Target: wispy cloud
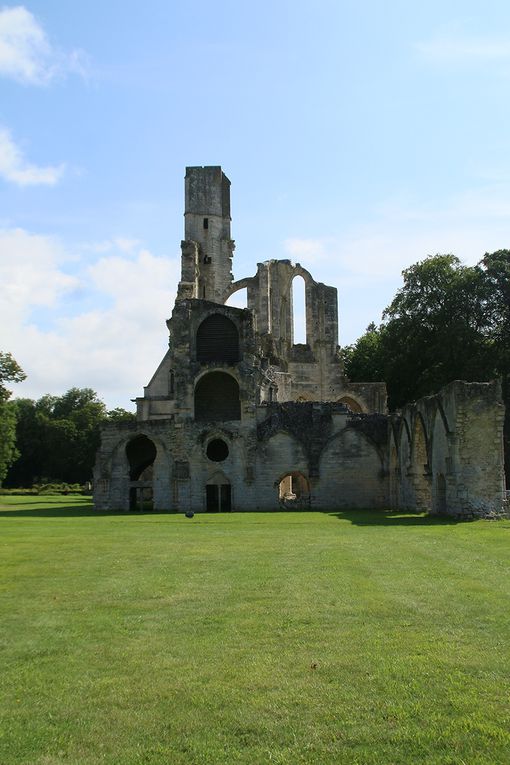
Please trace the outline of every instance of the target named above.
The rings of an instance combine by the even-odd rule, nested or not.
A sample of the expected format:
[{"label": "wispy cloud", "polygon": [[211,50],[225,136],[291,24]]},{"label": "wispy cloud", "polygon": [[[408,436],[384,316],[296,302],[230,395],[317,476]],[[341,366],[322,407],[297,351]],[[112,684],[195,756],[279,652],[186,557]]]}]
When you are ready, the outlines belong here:
[{"label": "wispy cloud", "polygon": [[165,321],[171,314],[178,276],[178,260],[159,257],[140,247],[133,253],[122,250],[127,238],[120,236],[117,247],[90,266],[87,258],[78,261],[57,238],[38,235],[19,229],[0,229],[0,324],[3,328],[2,342],[27,372],[27,380],[15,389],[17,395],[37,398],[47,392],[60,393],[73,386],[91,387],[112,406],[121,405],[128,408],[130,398],[140,393],[167,349],[168,337]]},{"label": "wispy cloud", "polygon": [[85,75],[85,55],[79,51],[64,52],[51,44],[44,29],[33,15],[23,5],[14,7],[6,7],[0,10],[0,75],[23,83],[35,85],[45,85],[55,78],[69,71]]},{"label": "wispy cloud", "polygon": [[5,128],[0,128],[0,177],[19,186],[28,186],[43,185],[54,186],[61,178],[65,169],[63,164],[56,166],[38,166],[29,162],[24,156],[22,152],[13,140],[9,131]]},{"label": "wispy cloud", "polygon": [[431,61],[441,63],[473,63],[510,61],[510,40],[494,38],[472,36],[457,30],[436,33],[429,39],[416,43],[415,48],[423,57]]},{"label": "wispy cloud", "polygon": [[315,279],[337,287],[339,294],[339,307],[342,343],[352,342],[372,320],[379,321],[382,313],[402,284],[401,275],[402,270],[430,255],[438,253],[455,253],[465,264],[474,265],[483,257],[484,253],[510,247],[510,183],[478,187],[450,197],[438,203],[408,205],[403,201],[384,204],[367,216],[366,224],[352,227],[333,237],[290,237],[283,242],[283,251],[310,271]]}]

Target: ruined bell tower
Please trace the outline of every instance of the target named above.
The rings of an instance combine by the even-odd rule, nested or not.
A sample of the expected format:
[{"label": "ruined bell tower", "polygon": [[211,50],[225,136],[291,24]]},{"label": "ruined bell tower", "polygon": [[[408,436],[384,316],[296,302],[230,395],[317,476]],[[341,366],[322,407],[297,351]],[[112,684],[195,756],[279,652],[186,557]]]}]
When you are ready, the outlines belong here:
[{"label": "ruined bell tower", "polygon": [[193,298],[206,300],[222,304],[225,300],[233,280],[232,271],[232,256],[235,245],[230,236],[230,182],[219,166],[186,167],[185,186],[185,239],[181,242],[182,260],[181,280],[178,289],[178,299]]}]

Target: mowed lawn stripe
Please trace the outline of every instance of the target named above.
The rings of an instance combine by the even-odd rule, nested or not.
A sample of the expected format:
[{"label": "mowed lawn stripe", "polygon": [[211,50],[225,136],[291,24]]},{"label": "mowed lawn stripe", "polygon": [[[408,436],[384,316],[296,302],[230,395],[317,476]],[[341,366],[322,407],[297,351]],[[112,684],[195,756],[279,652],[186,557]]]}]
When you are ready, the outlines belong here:
[{"label": "mowed lawn stripe", "polygon": [[406,514],[364,512],[197,515],[192,519],[170,514],[95,514],[83,498],[2,498],[0,517],[0,641],[2,657],[0,762],[26,765],[176,763],[356,763],[371,765],[406,763],[506,763],[510,760],[509,649],[508,521],[455,524]]}]

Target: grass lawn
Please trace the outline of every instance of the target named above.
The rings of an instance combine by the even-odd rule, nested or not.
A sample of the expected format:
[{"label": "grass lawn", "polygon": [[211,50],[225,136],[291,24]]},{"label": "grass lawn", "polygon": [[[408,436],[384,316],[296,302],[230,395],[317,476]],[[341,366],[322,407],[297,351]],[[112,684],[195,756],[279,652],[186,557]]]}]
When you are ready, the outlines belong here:
[{"label": "grass lawn", "polygon": [[360,512],[197,515],[191,520],[179,515],[95,514],[84,497],[0,497],[0,765],[223,765],[233,763],[383,765],[448,764],[457,765],[510,763],[510,521],[455,523],[413,515]]}]

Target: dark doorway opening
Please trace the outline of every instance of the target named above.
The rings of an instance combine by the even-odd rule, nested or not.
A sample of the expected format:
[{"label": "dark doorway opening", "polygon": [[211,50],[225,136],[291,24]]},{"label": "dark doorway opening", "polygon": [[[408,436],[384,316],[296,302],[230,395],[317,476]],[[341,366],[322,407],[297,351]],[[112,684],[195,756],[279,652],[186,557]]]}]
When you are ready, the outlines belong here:
[{"label": "dark doorway opening", "polygon": [[198,381],[195,390],[195,421],[220,421],[241,420],[241,414],[239,386],[236,380],[229,374],[217,371],[206,374]]},{"label": "dark doorway opening", "polygon": [[231,512],[231,486],[228,484],[208,484],[206,487],[206,512]]},{"label": "dark doorway opening", "polygon": [[140,435],[128,443],[126,447],[126,455],[128,459],[130,484],[129,495],[129,504],[130,510],[149,511],[153,510],[153,466],[157,452],[155,444],[146,436]]}]

